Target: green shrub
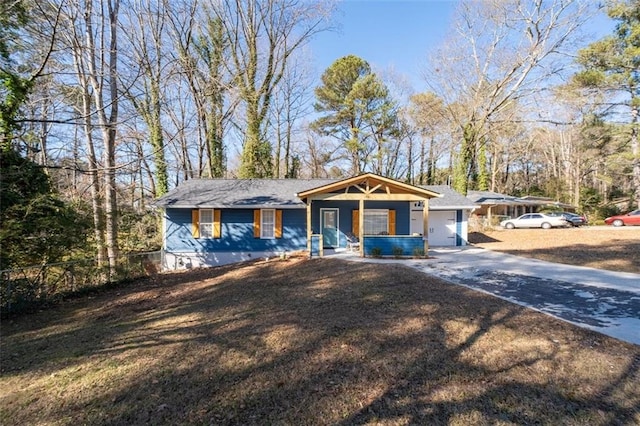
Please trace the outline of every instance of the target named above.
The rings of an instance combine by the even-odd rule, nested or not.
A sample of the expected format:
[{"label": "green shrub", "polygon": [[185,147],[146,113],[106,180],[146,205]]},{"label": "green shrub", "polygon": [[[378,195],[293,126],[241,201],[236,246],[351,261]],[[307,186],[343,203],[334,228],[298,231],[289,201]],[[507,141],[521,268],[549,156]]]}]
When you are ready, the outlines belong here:
[{"label": "green shrub", "polygon": [[394,246],[392,249],[392,253],[395,258],[399,258],[403,256],[404,252],[403,248],[398,246]]},{"label": "green shrub", "polygon": [[417,258],[421,258],[425,257],[425,252],[423,248],[419,248],[417,247],[413,249],[413,256]]},{"label": "green shrub", "polygon": [[369,253],[371,257],[378,258],[380,258],[382,255],[382,249],[379,247],[372,247]]}]

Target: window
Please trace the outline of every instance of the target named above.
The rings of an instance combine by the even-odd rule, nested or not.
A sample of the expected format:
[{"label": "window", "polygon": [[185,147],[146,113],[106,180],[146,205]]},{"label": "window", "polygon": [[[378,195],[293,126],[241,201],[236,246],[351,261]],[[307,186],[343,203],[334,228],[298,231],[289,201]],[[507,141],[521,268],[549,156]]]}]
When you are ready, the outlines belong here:
[{"label": "window", "polygon": [[275,210],[271,209],[262,209],[261,212],[261,220],[260,227],[261,233],[260,238],[270,239],[275,238],[275,226],[276,222],[275,217]]},{"label": "window", "polygon": [[214,216],[213,209],[200,209],[200,220],[199,224],[200,236],[202,238],[213,238],[213,228]]},{"label": "window", "polygon": [[396,210],[392,209],[387,210],[385,209],[364,209],[364,221],[360,220],[359,209],[354,209],[352,212],[352,233],[357,236],[360,236],[360,226],[362,225],[365,236],[366,235],[396,235]]},{"label": "window", "polygon": [[215,209],[192,209],[192,218],[191,229],[193,238],[221,238],[221,210]]},{"label": "window", "polygon": [[256,209],[254,212],[253,230],[254,238],[271,239],[278,238],[282,238],[283,227],[282,224],[282,210],[268,209],[261,209],[263,210]]},{"label": "window", "polygon": [[389,235],[389,210],[364,210],[364,231],[365,235]]}]

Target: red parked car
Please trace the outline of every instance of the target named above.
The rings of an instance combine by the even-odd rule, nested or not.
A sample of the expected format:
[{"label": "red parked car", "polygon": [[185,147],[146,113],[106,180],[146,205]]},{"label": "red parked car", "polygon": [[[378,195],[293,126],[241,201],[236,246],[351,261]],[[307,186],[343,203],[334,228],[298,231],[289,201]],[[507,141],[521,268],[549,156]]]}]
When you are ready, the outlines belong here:
[{"label": "red parked car", "polygon": [[604,220],[607,225],[612,225],[617,227],[627,225],[640,225],[640,210],[636,210],[623,215],[618,215],[609,217]]}]

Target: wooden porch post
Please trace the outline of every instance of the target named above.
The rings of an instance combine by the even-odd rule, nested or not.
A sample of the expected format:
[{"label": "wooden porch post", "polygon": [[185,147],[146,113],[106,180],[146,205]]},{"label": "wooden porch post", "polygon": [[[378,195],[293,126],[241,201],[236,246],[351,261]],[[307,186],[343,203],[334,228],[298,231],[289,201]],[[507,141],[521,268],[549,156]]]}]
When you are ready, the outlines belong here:
[{"label": "wooden porch post", "polygon": [[428,240],[429,232],[429,199],[425,198],[423,202],[423,242],[424,246],[423,248],[425,257],[428,257],[429,244]]},{"label": "wooden porch post", "polygon": [[364,257],[364,198],[360,198],[359,203],[359,239],[360,243],[359,245],[360,257]]},{"label": "wooden porch post", "polygon": [[307,201],[306,212],[307,234],[307,248],[309,255],[310,259],[312,256],[312,236],[311,213],[311,206],[312,202],[310,196]]}]

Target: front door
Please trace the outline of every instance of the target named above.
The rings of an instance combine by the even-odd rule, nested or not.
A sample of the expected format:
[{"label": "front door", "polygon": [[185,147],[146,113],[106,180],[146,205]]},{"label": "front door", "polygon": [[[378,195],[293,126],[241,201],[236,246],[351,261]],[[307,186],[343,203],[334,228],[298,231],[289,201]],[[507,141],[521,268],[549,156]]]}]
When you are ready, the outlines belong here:
[{"label": "front door", "polygon": [[335,248],[339,247],[338,218],[338,209],[321,209],[321,226],[323,238],[323,243],[324,247],[329,248]]}]

